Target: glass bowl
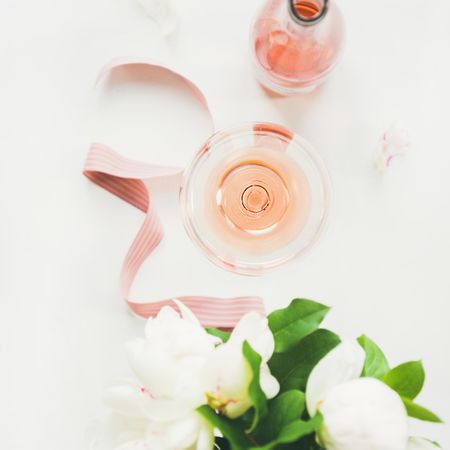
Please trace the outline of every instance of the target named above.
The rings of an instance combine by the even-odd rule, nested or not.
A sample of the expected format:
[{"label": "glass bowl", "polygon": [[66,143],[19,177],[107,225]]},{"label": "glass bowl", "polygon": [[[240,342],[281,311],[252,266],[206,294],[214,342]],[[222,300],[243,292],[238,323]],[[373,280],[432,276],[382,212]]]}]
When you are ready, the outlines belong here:
[{"label": "glass bowl", "polygon": [[309,143],[299,136],[279,125],[268,123],[254,123],[215,133],[210,137],[196,155],[184,174],[180,195],[180,200],[185,228],[192,241],[199,246],[210,260],[221,267],[237,273],[252,275],[259,275],[288,261],[309,249],[317,240],[326,222],[329,210],[331,193],[329,176],[322,161]]}]

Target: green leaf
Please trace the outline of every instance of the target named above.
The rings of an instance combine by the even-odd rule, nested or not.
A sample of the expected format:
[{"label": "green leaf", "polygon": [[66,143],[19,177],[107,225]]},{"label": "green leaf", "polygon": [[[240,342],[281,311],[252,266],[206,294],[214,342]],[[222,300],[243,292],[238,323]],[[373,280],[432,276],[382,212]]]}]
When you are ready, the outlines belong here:
[{"label": "green leaf", "polygon": [[204,405],[196,409],[202,417],[214,427],[218,429],[229,443],[232,450],[245,450],[249,449],[251,445],[244,431],[241,426],[239,421],[234,421],[226,417],[217,414],[213,409],[206,405]]},{"label": "green leaf", "polygon": [[425,372],[421,361],[415,361],[413,362],[408,362],[400,365],[391,370],[383,377],[383,381],[401,396],[411,399],[415,399],[422,389],[425,381]]},{"label": "green leaf", "polygon": [[242,428],[243,426],[245,430],[250,429],[253,423],[255,415],[255,411],[254,408],[249,408],[243,415],[239,417],[240,422],[241,420]]},{"label": "green leaf", "polygon": [[223,331],[219,329],[215,328],[205,328],[205,329],[209,334],[217,337],[221,339],[223,343],[225,343],[229,340],[231,333]]},{"label": "green leaf", "polygon": [[402,399],[406,408],[407,412],[410,417],[425,421],[437,423],[442,423],[442,420],[435,414],[429,410],[413,402],[410,398],[402,397]]},{"label": "green leaf", "polygon": [[319,329],[304,338],[294,347],[289,352],[274,354],[269,362],[269,366],[272,373],[280,383],[281,391],[283,392],[292,389],[298,389],[305,392],[307,380],[313,368],[325,355],[339,344],[340,340],[338,336],[330,331],[323,329]]},{"label": "green leaf", "polygon": [[[296,420],[283,427],[278,436],[275,440],[265,445],[257,448],[263,450],[271,450],[275,449],[278,445],[285,444],[289,444],[295,442],[304,437],[314,432],[322,426],[323,421],[322,417],[319,413],[313,418],[308,421],[303,421],[299,419]],[[251,450],[255,450],[254,446]]]},{"label": "green leaf", "polygon": [[300,418],[305,410],[305,394],[298,390],[291,390],[283,393],[269,402],[269,413],[260,423],[255,433],[257,441],[261,443],[270,442],[276,439],[279,435],[284,427]]},{"label": "green leaf", "polygon": [[243,345],[243,354],[251,369],[252,373],[252,379],[249,388],[249,396],[255,410],[252,426],[247,431],[250,433],[256,428],[262,418],[267,415],[268,411],[267,399],[260,385],[260,374],[262,358],[259,354],[255,352],[246,340]]},{"label": "green leaf", "polygon": [[314,301],[303,299],[294,299],[288,307],[273,312],[268,316],[269,326],[275,338],[275,352],[284,352],[289,350],[299,342],[303,338],[316,330],[328,312],[330,308]]},{"label": "green leaf", "polygon": [[363,335],[358,338],[359,343],[366,353],[366,357],[362,375],[364,377],[383,378],[389,371],[389,365],[387,360],[384,354],[378,346],[370,339],[367,336]]}]

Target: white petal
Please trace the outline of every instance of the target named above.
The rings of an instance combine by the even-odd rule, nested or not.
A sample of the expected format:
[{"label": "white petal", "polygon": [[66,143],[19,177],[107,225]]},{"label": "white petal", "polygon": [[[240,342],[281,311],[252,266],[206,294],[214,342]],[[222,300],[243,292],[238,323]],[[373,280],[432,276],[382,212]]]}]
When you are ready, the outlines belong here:
[{"label": "white petal", "polygon": [[389,129],[384,132],[377,145],[375,156],[375,165],[382,170],[388,169],[393,159],[408,152],[411,146],[411,140],[408,132],[404,126],[399,122],[394,122]]},{"label": "white petal", "polygon": [[200,426],[197,443],[195,450],[210,450],[214,448],[214,442],[215,438],[214,433],[214,428],[208,423],[202,419],[200,421]]},{"label": "white petal", "polygon": [[275,344],[273,335],[268,326],[268,322],[267,318],[255,312],[251,312],[246,314],[242,317],[230,336],[230,343],[242,344],[244,341],[248,341],[251,346],[262,358],[263,362],[267,362],[273,354]]},{"label": "white petal", "polygon": [[275,377],[271,374],[268,366],[265,364],[261,366],[260,379],[260,384],[263,391],[268,399],[274,398],[278,393],[280,389],[279,383]]},{"label": "white petal", "polygon": [[235,419],[245,414],[252,405],[249,397],[247,395],[241,399],[231,401],[226,407],[224,411],[224,414],[231,419]]},{"label": "white petal", "polygon": [[380,381],[372,378],[360,378],[337,386],[330,390],[318,409],[323,415],[324,424],[319,433],[320,442],[328,450],[406,450],[408,431],[407,413],[402,401],[396,392]]},{"label": "white petal", "polygon": [[155,319],[147,322],[145,331],[146,339],[153,345],[176,357],[181,357],[185,355],[202,354],[210,352],[214,347],[218,340],[207,333],[200,324],[190,310],[183,305],[179,304],[180,309],[183,317],[172,308],[168,307],[163,308]]},{"label": "white petal", "polygon": [[243,315],[236,326],[233,330],[232,334],[230,338],[231,340],[235,339],[239,339],[241,341],[247,339],[249,335],[256,335],[262,330],[260,329],[264,329],[267,323],[267,318],[260,314],[256,312],[249,312]]},{"label": "white petal", "polygon": [[160,335],[167,330],[171,330],[179,322],[180,316],[176,310],[168,306],[166,306],[161,309],[156,317],[148,319],[145,328],[145,335],[147,340],[151,340],[156,339]]},{"label": "white petal", "polygon": [[230,398],[238,398],[245,395],[252,376],[251,370],[242,353],[242,347],[237,345],[225,344],[216,349],[214,353],[208,361],[208,365],[205,369],[205,374],[208,381],[207,385],[213,390],[218,389],[223,397]]},{"label": "white petal", "polygon": [[328,392],[334,387],[340,384],[357,378],[361,375],[364,365],[365,357],[365,353],[361,347],[355,340],[343,342],[327,354],[313,369],[309,377],[306,388],[306,398],[307,408],[310,416],[314,416],[317,410],[317,407],[320,401],[324,400]]},{"label": "white petal", "polygon": [[201,325],[199,321],[192,311],[183,303],[177,299],[173,299],[173,301],[178,307],[180,311],[182,319],[186,320],[190,322],[195,325],[197,325],[201,328]]},{"label": "white petal", "polygon": [[144,438],[146,428],[148,421],[124,416],[119,414],[111,413],[105,421],[96,423],[91,429],[88,438],[88,450],[110,450],[115,449],[127,443],[135,441],[140,441]]},{"label": "white petal", "polygon": [[440,448],[437,445],[430,441],[426,439],[414,437],[410,437],[408,441],[408,443],[407,450],[436,450]]},{"label": "white petal", "polygon": [[213,447],[214,436],[212,427],[205,422],[198,413],[192,411],[188,414],[176,421],[165,423],[150,423],[147,429],[145,440],[151,450],[196,450],[200,444],[200,449],[211,450]]},{"label": "white petal", "polygon": [[251,404],[248,393],[248,389],[252,376],[251,368],[245,359],[242,353],[242,344],[227,343],[216,348],[208,361],[203,376],[207,394],[217,402],[216,406],[220,408],[228,417],[233,418],[238,417],[247,411]]},{"label": "white petal", "polygon": [[148,443],[143,440],[133,440],[135,441],[130,441],[115,448],[114,450],[152,450]]},{"label": "white petal", "polygon": [[173,308],[169,306],[164,306],[159,312],[156,318],[155,322],[158,321],[160,322],[165,321],[169,321],[179,319],[180,317],[177,311]]},{"label": "white petal", "polygon": [[145,418],[144,407],[144,399],[140,391],[138,386],[130,383],[131,384],[126,384],[109,387],[105,393],[104,399],[107,406],[117,413],[127,416],[138,418]]},{"label": "white petal", "polygon": [[149,392],[144,388],[130,383],[111,387],[105,392],[105,402],[110,409],[115,412],[122,415],[136,420],[171,421],[185,415],[198,405],[197,403],[192,406],[181,398],[168,399],[164,398],[163,399],[153,398]]},{"label": "white petal", "polygon": [[177,368],[176,361],[162,348],[157,347],[142,339],[137,339],[127,344],[127,352],[129,361],[132,368],[136,375],[144,386],[150,391],[151,395],[157,397],[170,395],[174,389],[177,373]]},{"label": "white petal", "polygon": [[168,450],[177,450],[186,449],[194,445],[198,437],[199,425],[199,416],[194,412],[184,418],[173,423],[166,427],[164,431],[164,437],[161,439],[164,443],[164,448]]}]

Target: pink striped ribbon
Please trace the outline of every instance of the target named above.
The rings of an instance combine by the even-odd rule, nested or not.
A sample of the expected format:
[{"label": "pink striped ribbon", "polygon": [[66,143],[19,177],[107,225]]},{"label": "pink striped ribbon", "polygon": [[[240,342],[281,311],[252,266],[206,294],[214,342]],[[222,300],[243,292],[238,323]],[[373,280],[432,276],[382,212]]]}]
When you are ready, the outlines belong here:
[{"label": "pink striped ribbon", "polygon": [[[151,203],[151,194],[144,180],[174,176],[182,172],[181,168],[159,166],[140,162],[127,159],[105,145],[95,143],[90,146],[84,168],[84,175],[98,185],[142,211],[146,214],[144,221],[127,254],[122,267],[120,283],[121,292],[131,310],[139,316],[148,317],[156,315],[162,307],[167,305],[174,306],[172,299],[144,303],[140,303],[129,300],[129,296],[132,284],[140,267],[145,260],[159,244],[163,236],[163,230]],[[255,311],[265,314],[265,309],[261,298],[255,297],[221,298],[195,296],[176,297],[192,310],[204,326],[226,328],[233,328],[242,316],[249,311]],[[101,79],[116,67],[132,66],[156,67],[175,75],[185,82],[190,90],[194,93],[211,117],[210,111],[205,97],[198,87],[186,78],[177,72],[147,60],[138,59],[122,58],[113,61],[102,69],[99,79]]]}]

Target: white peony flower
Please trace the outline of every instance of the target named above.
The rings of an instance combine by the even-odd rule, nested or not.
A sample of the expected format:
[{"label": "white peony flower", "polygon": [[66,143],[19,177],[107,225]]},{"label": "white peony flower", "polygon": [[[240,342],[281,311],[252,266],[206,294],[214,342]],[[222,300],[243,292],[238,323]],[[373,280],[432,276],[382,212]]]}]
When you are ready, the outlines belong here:
[{"label": "white peony flower", "polygon": [[309,378],[306,389],[306,399],[308,411],[312,417],[318,410],[323,416],[324,424],[318,435],[321,445],[328,450],[405,450],[407,442],[407,414],[402,401],[396,392],[380,381],[372,378],[359,378],[363,368],[365,357],[364,350],[354,341],[342,343],[323,358],[313,370]]},{"label": "white peony flower", "polygon": [[212,450],[214,440],[212,427],[206,424],[200,416],[195,412],[196,408],[205,403],[205,389],[201,382],[205,366],[219,340],[206,332],[191,311],[181,303],[176,300],[181,316],[172,308],[167,307],[161,310],[157,317],[147,321],[145,332],[146,339],[137,339],[129,344],[128,349],[129,362],[139,382],[128,382],[111,388],[107,391],[105,400],[113,412],[102,442],[108,441],[115,443],[106,445],[107,450],[151,449],[166,450]]},{"label": "white peony flower", "polygon": [[408,442],[407,449],[408,450],[436,450],[440,448],[439,446],[428,440],[421,438],[414,437],[410,437]]},{"label": "white peony flower", "polygon": [[250,345],[262,358],[260,377],[261,387],[268,398],[273,398],[279,391],[279,383],[271,374],[267,364],[274,351],[274,338],[269,328],[267,319],[257,313],[248,313],[242,318],[233,331],[228,342],[217,347],[212,354],[208,362],[205,372],[204,377],[207,388],[208,403],[214,408],[231,418],[239,417],[247,411],[251,406],[248,390],[253,376],[250,367],[245,358],[242,351],[244,342],[247,341]]},{"label": "white peony flower", "polygon": [[206,332],[191,311],[181,303],[177,302],[182,317],[173,309],[168,307],[162,309],[156,318],[148,320],[145,331],[146,339],[138,339],[130,343],[128,347],[128,353],[130,364],[137,377],[141,382],[147,396],[155,406],[156,414],[161,415],[171,409],[173,414],[177,415],[181,411],[194,409],[204,403],[204,387],[201,383],[201,376],[207,361],[219,340]]},{"label": "white peony flower", "polygon": [[359,378],[363,370],[365,359],[365,355],[364,351],[356,342],[350,341],[346,341],[336,347],[323,358],[319,362],[312,371],[307,382],[306,395],[307,408],[310,416],[314,416],[319,406],[331,389],[343,383]]}]

